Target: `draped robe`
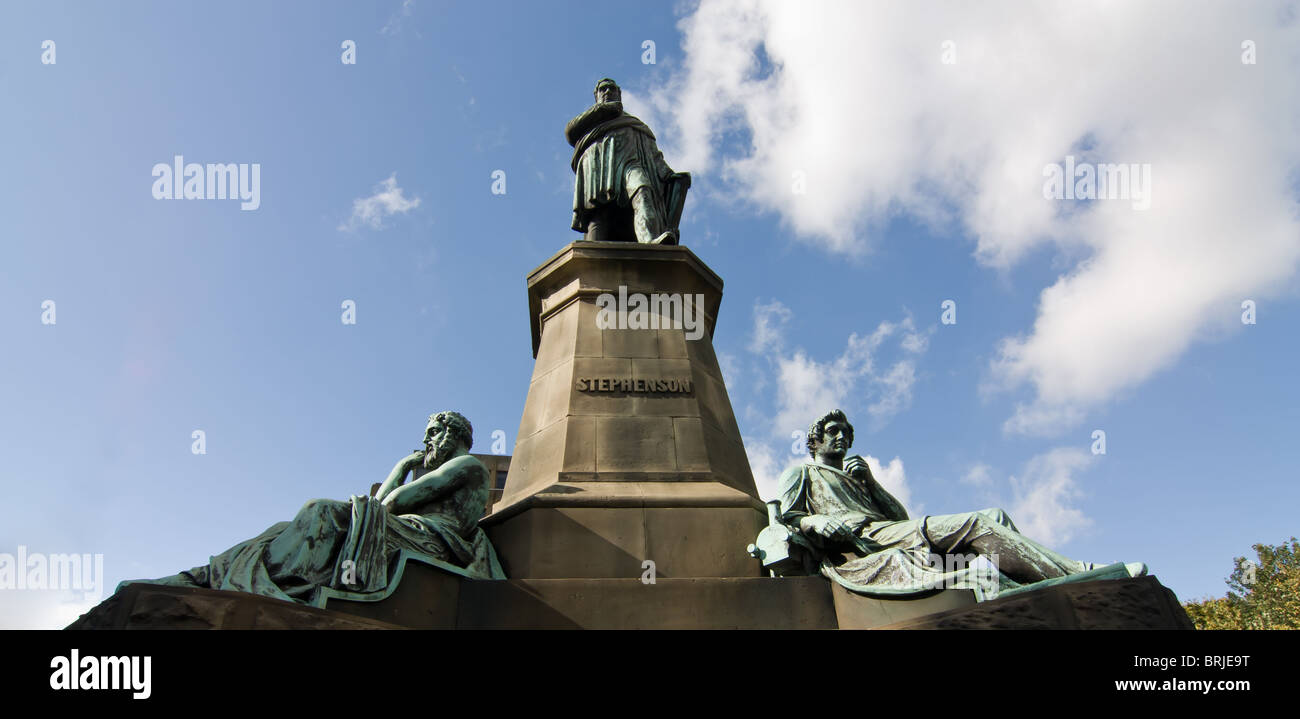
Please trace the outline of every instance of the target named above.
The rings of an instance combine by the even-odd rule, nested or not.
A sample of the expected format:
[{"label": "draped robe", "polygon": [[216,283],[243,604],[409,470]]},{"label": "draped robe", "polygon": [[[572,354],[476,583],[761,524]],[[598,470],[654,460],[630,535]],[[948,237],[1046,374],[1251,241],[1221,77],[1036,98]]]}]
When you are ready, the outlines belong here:
[{"label": "draped robe", "polygon": [[[985,562],[955,563],[944,559],[944,552],[961,550],[963,539],[961,529],[970,525],[977,514],[985,522],[994,522],[1015,530],[1011,521],[1001,510],[986,510],[976,513],[909,519],[905,508],[869,474],[853,475],[815,461],[788,469],[781,477],[779,520],[794,532],[800,532],[799,523],[804,516],[823,515],[835,518],[855,533],[853,543],[833,542],[811,532],[801,534],[820,551],[820,573],[852,591],[876,595],[909,595],[943,588],[972,589],[982,596],[1021,586]],[[944,536],[933,541],[927,533],[927,525],[945,527]]]},{"label": "draped robe", "polygon": [[461,481],[446,493],[418,508],[414,514],[393,514],[372,496],[353,496],[347,501],[316,499],[307,502],[291,521],[276,523],[261,534],[210,558],[209,563],[163,579],[141,580],[150,583],[239,591],[305,604],[318,604],[322,587],[366,594],[382,594],[388,586],[389,576],[401,551],[461,567],[473,578],[500,579],[506,578],[490,540],[477,522],[485,510],[488,497],[488,472],[477,459],[464,455],[451,461],[465,463],[470,471],[458,472]]},{"label": "draped robe", "polygon": [[672,173],[657,146],[654,134],[644,122],[634,116],[622,112],[620,102],[594,106],[570,123],[575,147],[571,162],[575,175],[572,229],[586,232],[589,213],[602,206],[613,205],[627,208],[638,190],[647,189],[654,232],[663,231],[668,215],[664,184]]}]

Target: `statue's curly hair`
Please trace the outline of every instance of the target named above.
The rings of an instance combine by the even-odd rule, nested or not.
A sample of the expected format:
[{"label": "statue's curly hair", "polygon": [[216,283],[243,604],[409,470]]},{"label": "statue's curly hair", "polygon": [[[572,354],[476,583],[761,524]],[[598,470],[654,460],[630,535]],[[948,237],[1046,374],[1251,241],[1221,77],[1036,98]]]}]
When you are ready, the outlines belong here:
[{"label": "statue's curly hair", "polygon": [[841,409],[835,409],[816,420],[808,429],[806,445],[810,455],[815,459],[816,456],[814,450],[815,445],[823,440],[825,425],[832,420],[844,425],[844,435],[848,446],[852,447],[854,431],[845,414]]},{"label": "statue's curly hair", "polygon": [[426,437],[428,432],[428,428],[436,422],[443,424],[450,428],[455,436],[465,443],[466,450],[470,449],[473,443],[472,426],[469,420],[463,415],[454,411],[443,411],[429,416],[429,422],[426,428]]}]

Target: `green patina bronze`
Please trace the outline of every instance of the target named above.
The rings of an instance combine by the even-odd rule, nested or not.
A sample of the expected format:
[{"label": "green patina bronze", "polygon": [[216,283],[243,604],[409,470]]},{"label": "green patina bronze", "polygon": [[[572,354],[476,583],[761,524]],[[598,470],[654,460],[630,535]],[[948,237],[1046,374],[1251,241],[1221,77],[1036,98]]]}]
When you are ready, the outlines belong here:
[{"label": "green patina bronze", "polygon": [[1141,563],[1101,565],[1069,559],[1022,535],[1003,509],[987,509],[976,512],[909,518],[906,508],[877,482],[862,456],[845,456],[853,438],[853,429],[842,411],[836,410],[820,418],[808,431],[807,444],[813,460],[785,471],[780,480],[780,499],[770,503],[770,523],[749,550],[776,574],[818,573],[853,591],[869,595],[900,596],[946,588],[974,590],[981,599],[1064,582],[1137,576],[1147,571]]},{"label": "green patina bronze", "polygon": [[643,243],[678,244],[680,236],[678,226],[691,180],[689,173],[676,173],[665,162],[650,128],[639,119],[624,112],[619,88],[613,80],[605,78],[598,83],[594,92],[596,103],[565,125],[566,140],[574,149],[571,164],[575,177],[572,229],[584,233],[584,239],[592,241],[637,241]]},{"label": "green patina bronze", "polygon": [[[431,415],[424,436],[425,447],[398,461],[374,496],[353,496],[347,501],[317,499],[309,501],[291,521],[277,523],[258,536],[212,557],[208,564],[165,578],[139,581],[168,585],[240,591],[307,604],[317,604],[322,590],[328,588],[358,599],[387,596],[391,571],[397,569],[404,558],[426,559],[463,569],[466,577],[489,579],[506,578],[490,541],[478,524],[488,501],[489,473],[482,463],[468,453],[472,445],[472,427],[467,419],[454,411]],[[408,484],[405,478],[421,467],[429,471]]]}]

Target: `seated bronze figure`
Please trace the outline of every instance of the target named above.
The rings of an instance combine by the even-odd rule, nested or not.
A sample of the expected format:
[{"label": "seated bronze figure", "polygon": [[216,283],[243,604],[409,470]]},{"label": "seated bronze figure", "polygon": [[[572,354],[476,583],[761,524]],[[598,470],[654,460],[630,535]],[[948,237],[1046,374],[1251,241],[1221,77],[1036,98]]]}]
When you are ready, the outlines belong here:
[{"label": "seated bronze figure", "polygon": [[[167,577],[140,582],[247,592],[312,605],[324,587],[360,594],[380,594],[387,588],[391,569],[403,549],[417,557],[436,560],[465,570],[469,577],[500,580],[506,578],[490,541],[478,524],[488,501],[489,475],[484,465],[468,453],[472,445],[472,428],[468,420],[457,412],[442,412],[431,416],[425,431],[424,447],[399,461],[374,496],[353,496],[347,501],[316,499],[307,502],[291,521],[277,523],[263,533],[210,558],[210,563]],[[420,466],[430,471],[404,485],[407,475]]]}]

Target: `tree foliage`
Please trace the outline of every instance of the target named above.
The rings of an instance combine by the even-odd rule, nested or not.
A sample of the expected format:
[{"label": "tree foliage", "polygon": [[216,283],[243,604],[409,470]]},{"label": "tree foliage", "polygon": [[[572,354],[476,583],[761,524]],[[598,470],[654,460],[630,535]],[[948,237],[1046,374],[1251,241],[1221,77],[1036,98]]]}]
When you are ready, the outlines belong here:
[{"label": "tree foliage", "polygon": [[1226,581],[1229,587],[1228,596],[1184,603],[1184,607],[1198,629],[1300,629],[1300,544],[1294,536],[1288,541],[1276,546],[1257,544],[1253,546],[1258,560],[1248,560],[1244,557],[1235,558],[1233,571]]}]

